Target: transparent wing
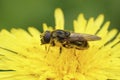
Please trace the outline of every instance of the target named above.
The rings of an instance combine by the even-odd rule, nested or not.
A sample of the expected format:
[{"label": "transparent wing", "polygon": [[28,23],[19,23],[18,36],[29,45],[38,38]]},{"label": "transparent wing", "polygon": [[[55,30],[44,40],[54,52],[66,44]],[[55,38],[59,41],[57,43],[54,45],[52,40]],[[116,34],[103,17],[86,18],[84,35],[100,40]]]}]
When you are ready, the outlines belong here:
[{"label": "transparent wing", "polygon": [[87,41],[91,41],[100,40],[101,38],[97,36],[89,34],[77,33],[71,33],[70,37],[69,35],[71,42],[72,40],[75,41],[85,41],[83,40]]}]

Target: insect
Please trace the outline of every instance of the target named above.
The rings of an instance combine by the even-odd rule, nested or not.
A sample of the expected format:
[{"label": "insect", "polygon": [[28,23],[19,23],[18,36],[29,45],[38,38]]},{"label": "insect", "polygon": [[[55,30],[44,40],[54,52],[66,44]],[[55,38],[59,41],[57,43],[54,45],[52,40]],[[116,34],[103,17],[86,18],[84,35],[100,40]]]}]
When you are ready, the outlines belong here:
[{"label": "insect", "polygon": [[[41,44],[48,44],[49,43],[53,46],[57,45],[55,44],[55,40],[56,41],[62,44],[65,42],[70,35],[70,32],[62,30],[56,30],[52,31],[46,31],[44,32],[40,35],[41,39]],[[66,40],[65,41],[65,39],[66,39]]]},{"label": "insect", "polygon": [[57,43],[60,43],[62,47],[71,48],[75,48],[79,50],[87,49],[89,46],[88,41],[91,41],[100,40],[101,38],[97,36],[88,34],[78,33],[71,32],[63,30],[57,29],[59,30],[49,31],[45,31],[45,32],[41,34],[41,44],[46,44],[50,43],[52,46],[56,46]]}]

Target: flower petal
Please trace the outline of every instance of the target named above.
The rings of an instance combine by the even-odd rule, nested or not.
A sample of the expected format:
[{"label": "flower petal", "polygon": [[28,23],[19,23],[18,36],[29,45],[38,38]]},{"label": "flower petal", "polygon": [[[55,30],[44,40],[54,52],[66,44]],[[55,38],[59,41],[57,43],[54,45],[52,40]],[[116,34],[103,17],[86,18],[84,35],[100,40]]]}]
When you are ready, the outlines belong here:
[{"label": "flower petal", "polygon": [[95,21],[94,26],[92,32],[92,34],[95,34],[100,28],[104,20],[104,15],[100,14],[102,15],[99,15]]},{"label": "flower petal", "polygon": [[64,16],[62,10],[59,8],[58,7],[55,11],[55,29],[64,29]]},{"label": "flower petal", "polygon": [[79,15],[77,20],[74,20],[74,31],[78,33],[85,33],[86,23],[87,23],[86,19],[85,19],[83,14],[81,14]]},{"label": "flower petal", "polygon": [[33,39],[39,42],[40,43],[39,37],[40,39],[40,33],[38,29],[37,31],[37,29],[33,27],[29,27],[28,30],[31,35],[32,35],[32,39]]},{"label": "flower petal", "polygon": [[100,30],[100,31],[96,34],[102,38],[106,35],[107,35],[108,30],[110,23],[111,22],[107,21]]},{"label": "flower petal", "polygon": [[92,29],[94,25],[94,18],[90,18],[88,21],[86,28],[85,33],[90,34],[92,33]]},{"label": "flower petal", "polygon": [[50,31],[54,30],[53,29],[53,27],[49,26],[48,27],[46,23],[43,23],[43,31],[49,30]]},{"label": "flower petal", "polygon": [[99,15],[95,21],[94,22],[94,18],[90,18],[87,25],[86,29],[86,33],[93,34],[97,33],[97,32],[100,28],[104,20],[104,16],[103,15]]}]

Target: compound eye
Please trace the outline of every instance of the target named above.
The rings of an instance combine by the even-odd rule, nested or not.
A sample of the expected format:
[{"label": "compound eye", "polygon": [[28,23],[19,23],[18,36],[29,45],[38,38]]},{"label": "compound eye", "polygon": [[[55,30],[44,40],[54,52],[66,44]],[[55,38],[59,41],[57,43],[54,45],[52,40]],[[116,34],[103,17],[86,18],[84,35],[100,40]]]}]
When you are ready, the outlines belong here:
[{"label": "compound eye", "polygon": [[43,36],[45,43],[49,43],[50,41],[51,34],[50,31],[46,31],[44,37]]},{"label": "compound eye", "polygon": [[41,36],[40,34],[41,40],[41,44],[46,44],[50,42],[51,32],[49,31],[45,31]]}]

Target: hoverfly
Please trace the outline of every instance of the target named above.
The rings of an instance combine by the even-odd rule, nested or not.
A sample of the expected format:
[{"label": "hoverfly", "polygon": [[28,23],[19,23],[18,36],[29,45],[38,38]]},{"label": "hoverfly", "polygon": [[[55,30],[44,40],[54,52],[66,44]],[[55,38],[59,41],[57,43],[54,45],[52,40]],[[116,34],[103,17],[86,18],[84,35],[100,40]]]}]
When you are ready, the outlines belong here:
[{"label": "hoverfly", "polygon": [[46,44],[50,43],[52,46],[56,46],[56,42],[60,43],[62,47],[69,48],[75,48],[79,50],[87,49],[89,46],[88,41],[91,41],[100,40],[101,38],[97,36],[88,34],[78,33],[71,32],[63,30],[57,29],[59,30],[49,31],[45,31],[45,32],[41,34],[41,44]]}]

